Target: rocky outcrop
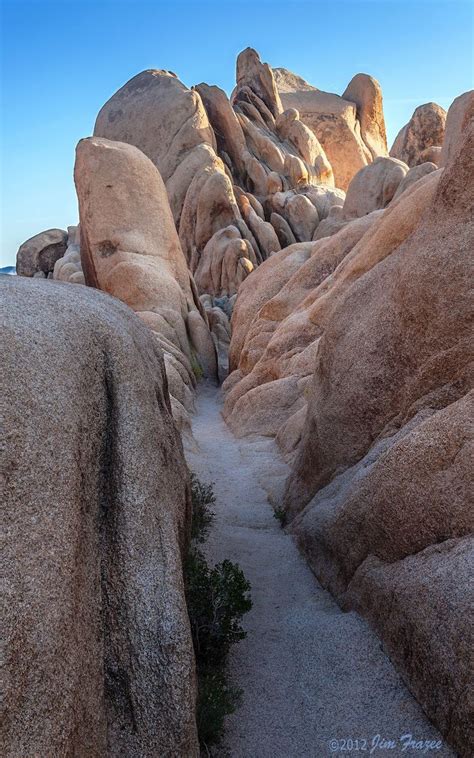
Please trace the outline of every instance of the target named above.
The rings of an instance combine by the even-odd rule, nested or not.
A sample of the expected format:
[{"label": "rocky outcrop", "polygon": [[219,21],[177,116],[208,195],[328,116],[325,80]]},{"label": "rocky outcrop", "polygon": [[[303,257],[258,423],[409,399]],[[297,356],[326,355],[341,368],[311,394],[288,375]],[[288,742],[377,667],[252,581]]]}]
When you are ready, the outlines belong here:
[{"label": "rocky outcrop", "polygon": [[[413,185],[381,217],[372,240],[364,238],[357,269],[354,257],[338,287],[332,287],[330,315],[319,349],[317,366],[324,366],[325,382],[314,381],[321,395],[311,401],[306,431],[307,445],[303,443],[293,477],[311,494],[329,481],[338,468],[350,465],[360,458],[392,419],[399,415],[401,421],[428,402],[446,404],[465,392],[469,381],[467,281],[470,264],[468,255],[472,231],[472,183],[469,177],[472,159],[468,155],[470,142],[466,141],[456,160],[443,174],[434,171]],[[346,384],[347,395],[333,392],[344,374],[344,366],[350,366],[351,382]],[[360,278],[361,264],[374,252],[379,262],[371,267],[370,274]],[[370,408],[354,402],[353,393],[360,393],[360,386],[371,400]],[[291,508],[301,508],[306,499],[301,489],[291,497]],[[344,426],[344,435],[337,434],[336,416],[340,413]],[[307,454],[311,459],[309,479],[304,472],[309,470],[304,461]],[[394,243],[394,220],[398,225],[399,239]],[[429,298],[421,295],[432,282]],[[357,379],[352,357],[357,354]],[[402,218],[405,224],[405,234],[400,238]],[[316,417],[318,428],[317,436],[312,425]],[[428,304],[435,319],[425,311]],[[370,389],[372,381],[376,383],[377,391]],[[407,322],[412,330],[408,336]]]},{"label": "rocky outcrop", "polygon": [[446,126],[444,139],[438,165],[442,167],[446,166],[454,157],[459,147],[459,144],[463,141],[465,133],[470,126],[474,117],[474,90],[470,90],[456,98],[450,106],[446,119]]},{"label": "rocky outcrop", "polygon": [[277,68],[273,70],[283,107],[297,109],[301,119],[313,132],[322,146],[334,173],[335,185],[345,191],[354,175],[377,156],[385,156],[387,151],[381,89],[379,83],[368,75],[358,74],[351,81],[342,97],[322,91],[311,85],[302,78],[283,68]]},{"label": "rocky outcrop", "polygon": [[432,160],[434,153],[428,155],[426,151],[434,147],[442,146],[444,138],[446,118],[446,111],[436,103],[430,102],[416,108],[409,122],[399,132],[390,151],[390,156],[406,163],[409,167],[413,167],[421,163]]},{"label": "rocky outcrop", "polygon": [[426,162],[410,168],[400,182],[393,197],[395,199],[400,196],[403,192],[420,179],[438,169],[436,164],[431,162]]},{"label": "rocky outcrop", "polygon": [[387,144],[385,124],[383,109],[383,100],[381,87],[378,81],[369,75],[360,73],[354,76],[344,92],[341,98],[356,104],[356,116],[360,126],[361,138],[369,150],[373,160],[380,156],[387,156]]},{"label": "rocky outcrop", "polygon": [[357,244],[376,220],[377,213],[349,223],[339,234],[314,242],[295,244],[276,254],[262,264],[252,276],[240,288],[232,319],[233,330],[230,353],[230,368],[233,372],[225,384],[226,395],[224,409],[224,417],[234,433],[241,436],[254,432],[275,436],[292,415],[297,413],[306,402],[306,385],[313,372],[320,328],[312,319],[312,312],[319,294],[323,297],[325,280],[330,281],[338,266]]},{"label": "rocky outcrop", "polygon": [[67,247],[63,257],[59,258],[54,265],[53,278],[57,280],[77,284],[85,284],[85,280],[81,262],[80,247],[80,231],[79,226],[70,226],[68,229],[68,238]]},{"label": "rocky outcrop", "polygon": [[[334,183],[332,167],[322,146],[313,132],[300,118],[298,111],[293,109],[283,112],[272,69],[261,61],[256,51],[249,47],[239,55],[237,63],[237,84],[230,102],[223,90],[203,83],[189,90],[169,71],[144,71],[129,82],[107,102],[98,114],[94,134],[101,137],[133,144],[148,156],[159,170],[165,183],[175,223],[187,263],[193,273],[202,268],[222,269],[221,261],[235,259],[235,234],[229,235],[229,251],[223,251],[224,230],[232,225],[237,231],[240,247],[251,244],[254,254],[239,257],[259,263],[281,247],[287,236],[282,226],[292,221],[282,213],[283,222],[273,216],[273,196],[281,191],[307,195],[295,205],[312,203],[312,195],[305,191],[309,187],[331,188]],[[211,295],[222,296],[236,290],[242,280],[253,268],[231,265],[237,274],[230,282],[228,266],[220,279],[226,284],[221,292],[211,291]],[[297,239],[309,239],[321,217],[310,210],[315,222],[300,228]]]},{"label": "rocky outcrop", "polygon": [[[200,97],[196,92],[185,87],[172,72],[161,70],[148,70],[140,73],[124,85],[102,108],[97,117],[94,129],[94,135],[112,140],[130,143],[146,154],[158,169],[165,184],[174,182],[174,191],[169,195],[174,217],[178,222],[186,192],[196,171],[205,166],[207,161],[206,151],[199,148],[206,146],[216,147],[214,135]],[[194,162],[190,171],[190,161]]]},{"label": "rocky outcrop", "polygon": [[239,54],[236,65],[236,71],[237,91],[235,96],[236,100],[247,87],[262,101],[275,119],[283,110],[278,91],[274,80],[273,73],[269,65],[265,63],[261,63],[258,53],[253,49],[248,47]]},{"label": "rocky outcrop", "polygon": [[4,482],[5,541],[4,676],[3,756],[64,755],[111,756],[198,756],[194,713],[195,690],[193,654],[184,596],[180,554],[187,541],[190,507],[188,477],[180,440],[173,424],[161,351],[150,333],[132,311],[117,300],[89,288],[10,277],[2,277],[2,383],[5,406],[2,447]]},{"label": "rocky outcrop", "polygon": [[41,278],[47,278],[53,271],[56,261],[63,256],[66,250],[68,237],[67,232],[60,229],[52,229],[39,233],[22,244],[17,252],[16,269],[18,276],[32,277],[37,275]]},{"label": "rocky outcrop", "polygon": [[129,305],[152,330],[164,352],[171,395],[189,412],[193,409],[192,387],[196,384],[192,365],[196,359],[207,377],[215,378],[217,370],[213,344],[177,235],[163,182],[158,171],[149,159],[134,146],[93,137],[81,141],[76,150],[75,180],[79,201],[81,237],[81,258],[87,284],[103,290]]},{"label": "rocky outcrop", "polygon": [[[293,469],[278,503],[317,577],[346,609],[356,609],[371,621],[418,701],[461,756],[472,754],[473,746],[469,725],[469,682],[473,675],[466,632],[467,588],[474,558],[471,460],[474,434],[473,353],[470,297],[471,255],[474,236],[474,132],[469,95],[453,105],[447,166],[441,171],[432,163],[408,168],[398,160],[379,158],[355,177],[354,183],[386,162],[401,172],[391,189],[392,201],[383,209],[383,171],[370,191],[370,182],[360,182],[357,193],[349,190],[343,210],[335,206],[322,224],[341,224],[313,243],[297,243],[273,255],[240,288],[234,310],[230,358],[232,372],[225,383],[224,417],[236,435],[259,433],[273,436]],[[380,198],[350,217],[344,218],[349,204],[365,197]],[[278,497],[279,483],[274,483],[274,499]]]},{"label": "rocky outcrop", "polygon": [[[456,570],[456,586],[467,586],[474,544],[466,538],[474,532],[470,462],[474,433],[473,383],[469,285],[470,253],[474,236],[474,200],[473,177],[474,131],[471,125],[464,142],[443,172],[432,172],[403,193],[392,210],[416,201],[416,195],[425,194],[412,232],[363,277],[357,277],[334,302],[317,353],[314,376],[308,396],[308,411],[294,468],[286,490],[285,503],[290,519],[303,509],[291,527],[319,578],[346,604],[366,614],[383,637],[412,690],[430,716],[462,756],[473,752],[464,709],[457,704],[468,702],[468,683],[472,675],[465,641],[466,608],[464,591],[453,591],[449,573]],[[380,231],[388,224],[388,210],[380,221]],[[425,665],[431,657],[437,660],[430,673]],[[410,604],[418,597],[417,614]]]},{"label": "rocky outcrop", "polygon": [[408,171],[408,166],[401,161],[387,157],[378,157],[370,164],[359,171],[352,180],[348,188],[341,216],[346,219],[360,217],[378,209],[386,208],[395,195],[398,188]]}]

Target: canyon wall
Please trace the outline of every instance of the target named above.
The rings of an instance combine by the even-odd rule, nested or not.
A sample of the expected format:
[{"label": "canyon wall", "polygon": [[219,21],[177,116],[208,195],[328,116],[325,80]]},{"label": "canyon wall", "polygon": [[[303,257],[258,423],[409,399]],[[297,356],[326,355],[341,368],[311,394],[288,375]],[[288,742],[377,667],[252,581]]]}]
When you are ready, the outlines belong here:
[{"label": "canyon wall", "polygon": [[2,277],[2,381],[5,415],[2,430],[5,512],[5,645],[4,712],[2,722],[3,755],[12,757],[40,755],[137,756],[197,756],[194,661],[183,587],[181,557],[190,536],[190,488],[181,441],[173,423],[162,354],[148,328],[122,303],[90,288],[11,277]]},{"label": "canyon wall", "polygon": [[[380,634],[391,656],[425,711],[462,756],[471,754],[474,748],[470,728],[473,637],[466,622],[472,597],[470,586],[474,564],[474,527],[472,465],[474,429],[473,411],[472,256],[474,245],[474,93],[465,93],[448,112],[446,138],[450,153],[442,170],[417,166],[409,171],[398,160],[378,169],[376,160],[353,178],[337,223],[317,241],[293,245],[272,256],[240,287],[233,315],[230,354],[232,372],[226,382],[225,418],[237,435],[257,433],[274,437],[293,468],[275,501],[319,580],[334,594],[342,606],[364,614]],[[399,171],[388,203],[382,200],[390,171]],[[373,182],[364,178],[371,171]]]}]

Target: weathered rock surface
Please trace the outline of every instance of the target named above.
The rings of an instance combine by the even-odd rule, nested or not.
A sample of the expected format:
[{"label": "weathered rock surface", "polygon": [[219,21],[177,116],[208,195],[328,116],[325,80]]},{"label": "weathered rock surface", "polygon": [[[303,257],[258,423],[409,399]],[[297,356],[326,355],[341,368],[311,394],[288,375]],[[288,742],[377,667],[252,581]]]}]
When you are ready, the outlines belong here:
[{"label": "weathered rock surface", "polygon": [[400,182],[393,197],[393,200],[397,198],[409,187],[423,177],[439,169],[437,165],[431,162],[424,162],[426,163],[421,163],[409,169]]},{"label": "weathered rock surface", "polygon": [[195,688],[193,655],[184,596],[180,553],[187,541],[190,507],[187,470],[171,414],[162,354],[151,334],[127,306],[101,292],[60,283],[2,277],[2,383],[5,405],[2,446],[6,535],[4,546],[6,603],[3,612],[5,636],[3,755],[11,757],[60,755],[115,756],[198,756],[194,715]]},{"label": "weathered rock surface", "polygon": [[80,250],[80,231],[79,226],[70,226],[68,229],[68,236],[67,247],[63,257],[59,258],[54,265],[53,278],[57,280],[77,284],[85,284],[85,278],[82,269]]},{"label": "weathered rock surface", "polygon": [[[192,410],[192,396],[188,390],[195,382],[191,366],[195,355],[206,375],[212,378],[217,374],[216,360],[212,361],[212,339],[200,311],[200,306],[175,228],[164,185],[157,169],[145,155],[131,145],[93,137],[78,143],[75,170],[75,180],[79,200],[81,239],[81,258],[87,284],[101,289],[126,303],[150,326],[164,351],[172,393],[188,410]],[[202,323],[201,328],[188,331],[190,313],[194,320]],[[194,334],[199,334],[199,343],[193,342]]]},{"label": "weathered rock surface", "polygon": [[459,147],[460,143],[463,141],[466,130],[470,127],[474,118],[474,90],[470,90],[456,98],[450,106],[446,119],[446,123],[445,134],[440,157],[437,165],[444,167],[452,160]]},{"label": "weathered rock surface", "polygon": [[[471,660],[466,627],[469,576],[472,571],[474,527],[472,465],[474,422],[471,282],[474,232],[474,123],[468,96],[452,107],[448,163],[442,172],[431,162],[410,168],[394,159],[378,158],[354,178],[354,187],[366,172],[375,182],[360,182],[357,193],[349,188],[343,211],[336,207],[317,227],[327,235],[311,243],[298,243],[271,256],[241,285],[234,310],[230,352],[232,372],[225,383],[224,417],[236,435],[258,433],[273,436],[293,467],[282,501],[291,530],[320,581],[347,607],[365,614],[381,636],[418,701],[461,756],[472,754],[473,742],[469,727]],[[398,171],[385,200],[383,166]],[[359,218],[344,218],[352,202]],[[437,660],[430,672],[428,660]]]},{"label": "weathered rock surface", "polygon": [[66,250],[68,236],[66,231],[59,229],[51,229],[40,233],[31,238],[22,244],[17,253],[16,268],[17,274],[21,276],[32,277],[38,273],[42,273],[46,277],[53,272],[54,266],[57,260],[63,256]]},{"label": "weathered rock surface", "polygon": [[346,190],[353,176],[375,157],[387,154],[384,119],[380,86],[376,80],[364,74],[359,74],[354,77],[342,97],[319,90],[295,74],[283,68],[275,68],[273,72],[284,109],[293,108],[299,112],[301,120],[313,131],[325,152],[333,171],[336,187]]},{"label": "weathered rock surface", "polygon": [[[330,331],[326,330],[318,353],[317,374],[324,365],[325,381],[314,380],[320,394],[311,406],[317,415],[309,414],[307,421],[307,447],[303,444],[294,479],[304,481],[313,492],[328,481],[338,468],[350,465],[363,455],[372,441],[380,435],[387,424],[398,415],[402,421],[411,408],[418,410],[428,402],[442,402],[442,407],[462,395],[470,381],[468,339],[469,326],[467,285],[473,229],[472,212],[474,195],[472,187],[470,141],[466,140],[455,161],[443,174],[434,171],[406,190],[381,218],[370,242],[366,239],[361,255],[367,260],[371,250],[379,256],[385,246],[384,256],[364,278],[347,279],[340,296],[333,287]],[[393,222],[402,223],[402,214],[406,226],[411,214],[412,224],[405,227],[410,233],[392,247]],[[351,377],[344,393],[335,392],[349,364]],[[353,392],[359,396],[363,385],[365,397],[371,398],[369,407],[355,402]],[[304,504],[305,496],[295,492],[291,500],[296,508]],[[344,420],[344,434],[336,433],[338,413]],[[306,454],[311,458],[310,472],[304,461]],[[357,354],[357,374],[351,360]],[[318,433],[312,426],[317,416]]]},{"label": "weathered rock surface", "polygon": [[313,374],[315,355],[321,330],[312,320],[311,311],[325,280],[330,281],[337,267],[376,221],[377,213],[356,220],[346,226],[339,234],[314,242],[298,243],[274,255],[262,264],[252,276],[240,288],[232,319],[233,330],[230,355],[230,368],[233,372],[224,386],[226,393],[224,416],[235,434],[242,436],[252,431],[275,436],[292,415],[299,412],[304,400],[306,381]]},{"label": "weathered rock surface", "polygon": [[[308,398],[308,409],[293,472],[287,484],[285,501],[290,519],[308,503],[291,526],[319,578],[347,605],[365,613],[381,635],[417,698],[460,755],[471,755],[474,745],[467,712],[472,702],[468,687],[473,674],[466,631],[466,594],[474,551],[472,540],[459,541],[474,532],[472,461],[474,430],[473,361],[470,286],[474,232],[474,128],[472,124],[444,172],[432,172],[408,188],[393,205],[392,215],[425,194],[412,233],[363,277],[357,279],[334,304],[318,348],[314,378]],[[390,208],[380,220],[380,231],[388,223]],[[436,660],[431,672],[426,661]]]},{"label": "weathered rock surface", "polygon": [[243,240],[237,228],[233,225],[229,225],[214,234],[205,247],[201,256],[194,277],[199,293],[206,293],[218,297],[223,295],[230,296],[236,294],[241,283],[254,269],[258,264],[253,248],[247,240]]},{"label": "weathered rock surface", "polygon": [[443,108],[435,103],[431,102],[416,108],[409,122],[399,132],[390,151],[390,156],[405,162],[410,168],[430,159],[425,156],[425,151],[433,147],[442,146],[445,132],[446,112]]},{"label": "weathered rock surface", "polygon": [[345,219],[360,217],[378,209],[383,209],[389,204],[408,171],[408,166],[401,161],[387,157],[378,157],[370,164],[359,171],[353,178],[348,188],[343,208],[342,215]]},{"label": "weathered rock surface", "polygon": [[387,156],[387,146],[386,133],[383,109],[383,100],[381,87],[378,81],[366,74],[357,74],[353,78],[342,95],[342,99],[355,103],[356,107],[356,115],[360,125],[360,131],[362,139],[369,150],[374,161],[379,156]]},{"label": "weathered rock surface", "polygon": [[[279,239],[270,221],[272,209],[266,206],[267,199],[276,192],[300,188],[309,184],[330,186],[334,183],[332,169],[323,149],[314,134],[299,118],[297,110],[284,115],[271,67],[261,62],[257,52],[249,48],[241,53],[237,62],[237,84],[231,103],[221,89],[202,83],[189,90],[170,72],[158,70],[145,71],[132,79],[105,104],[98,115],[94,132],[97,136],[135,145],[148,156],[159,170],[165,183],[173,216],[186,260],[192,273],[196,271],[207,244],[215,234],[232,224],[239,230],[241,240],[251,243],[258,263],[280,247]],[[250,207],[244,215],[240,209],[242,193],[247,197]],[[206,259],[215,249],[217,258],[212,266],[219,267],[220,255],[215,245],[206,251]]]},{"label": "weathered rock surface", "polygon": [[382,638],[391,657],[426,712],[462,758],[472,755],[474,748],[472,725],[473,699],[472,683],[474,675],[472,652],[474,645],[473,625],[469,623],[472,612],[472,578],[474,570],[474,541],[471,536],[461,539],[449,539],[393,564],[372,557],[367,560],[356,576],[349,589],[350,605],[365,615]]},{"label": "weathered rock surface", "polygon": [[261,99],[275,119],[283,110],[277,88],[275,84],[272,71],[268,64],[261,62],[258,53],[253,49],[248,47],[239,54],[236,65],[236,71],[237,91],[247,86]]}]

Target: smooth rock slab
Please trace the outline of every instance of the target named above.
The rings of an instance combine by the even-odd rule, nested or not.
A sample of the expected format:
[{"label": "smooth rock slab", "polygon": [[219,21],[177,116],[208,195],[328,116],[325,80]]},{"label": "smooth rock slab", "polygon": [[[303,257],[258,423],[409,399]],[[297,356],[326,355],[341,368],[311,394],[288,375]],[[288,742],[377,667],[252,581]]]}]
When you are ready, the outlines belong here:
[{"label": "smooth rock slab", "polygon": [[5,406],[2,437],[2,469],[4,473],[5,583],[4,605],[5,664],[2,756],[9,758],[24,756],[86,756],[90,758],[151,758],[159,755],[181,758],[198,755],[194,717],[195,688],[194,663],[182,581],[181,552],[187,541],[190,508],[188,478],[181,443],[172,420],[161,351],[146,326],[122,302],[91,289],[52,281],[2,277],[2,383]]}]

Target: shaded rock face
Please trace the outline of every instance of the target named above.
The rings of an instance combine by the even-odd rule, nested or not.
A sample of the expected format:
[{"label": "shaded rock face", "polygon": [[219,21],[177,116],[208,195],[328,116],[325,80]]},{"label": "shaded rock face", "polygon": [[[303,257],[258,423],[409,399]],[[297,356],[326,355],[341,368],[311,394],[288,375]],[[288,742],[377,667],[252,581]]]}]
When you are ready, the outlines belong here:
[{"label": "shaded rock face", "polygon": [[295,74],[283,68],[275,68],[274,74],[283,107],[297,109],[303,122],[312,130],[322,146],[332,167],[336,186],[345,191],[354,175],[376,157],[387,155],[387,149],[381,90],[379,83],[368,75],[358,74],[351,81],[342,97],[319,90]]},{"label": "shaded rock face", "polygon": [[42,278],[47,278],[49,274],[52,274],[56,261],[63,256],[66,250],[68,237],[67,232],[60,229],[51,229],[40,233],[31,238],[22,244],[17,253],[16,269],[18,275],[22,276],[31,277],[38,275]]},{"label": "shaded rock face", "polygon": [[446,119],[445,137],[442,146],[441,153],[439,157],[438,165],[442,167],[446,166],[453,158],[464,138],[465,132],[470,126],[474,117],[474,90],[470,90],[456,98],[450,106]]},{"label": "shaded rock face", "polygon": [[129,308],[109,296],[86,287],[8,277],[2,279],[2,367],[5,408],[2,445],[6,536],[4,548],[6,571],[4,717],[5,755],[14,758],[21,755],[154,756],[198,756],[194,716],[195,687],[193,655],[183,589],[180,554],[187,542],[190,512],[188,477],[180,440],[173,424],[162,355],[150,332]]},{"label": "shaded rock face", "polygon": [[79,226],[70,226],[68,229],[68,241],[66,250],[63,256],[56,261],[53,272],[53,278],[57,280],[77,284],[85,284],[85,279],[82,267],[80,251],[80,231]]},{"label": "shaded rock face", "polygon": [[[379,158],[356,174],[342,209],[336,205],[315,232],[314,241],[294,244],[272,255],[241,285],[233,312],[229,376],[225,383],[224,417],[235,434],[261,433],[273,436],[292,468],[279,504],[285,511],[290,529],[320,581],[344,607],[364,614],[378,631],[412,691],[429,715],[460,755],[472,755],[474,748],[469,728],[472,699],[469,683],[473,678],[470,632],[466,629],[468,590],[474,557],[474,525],[472,468],[474,417],[471,281],[474,238],[474,110],[469,92],[456,101],[448,113],[444,170],[429,162],[412,167],[390,158]],[[390,189],[391,202],[383,209],[384,164],[400,172]],[[334,227],[318,239],[324,225]]]},{"label": "shaded rock face", "polygon": [[446,111],[440,106],[432,102],[417,107],[408,123],[399,132],[390,151],[390,156],[405,162],[408,166],[412,167],[431,159],[434,155],[428,156],[426,152],[430,148],[442,146],[444,138],[446,118]]},{"label": "shaded rock face", "polygon": [[128,304],[152,330],[164,353],[171,394],[188,413],[193,409],[193,389],[195,382],[192,363],[195,357],[207,377],[216,378],[217,368],[213,343],[191,280],[172,217],[165,188],[158,171],[149,159],[134,146],[97,138],[90,138],[79,142],[76,156],[75,179],[79,202],[81,237],[81,257],[87,284],[101,289]]}]

